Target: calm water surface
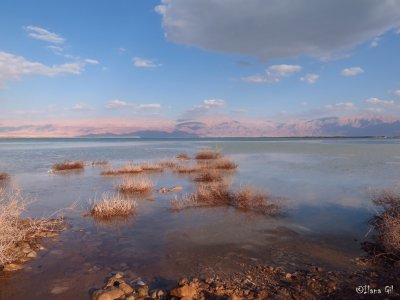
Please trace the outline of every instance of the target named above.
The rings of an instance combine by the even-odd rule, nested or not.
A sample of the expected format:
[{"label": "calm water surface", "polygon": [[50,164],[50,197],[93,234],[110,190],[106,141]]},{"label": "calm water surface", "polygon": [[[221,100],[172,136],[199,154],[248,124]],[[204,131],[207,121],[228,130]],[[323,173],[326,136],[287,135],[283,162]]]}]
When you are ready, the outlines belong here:
[{"label": "calm water surface", "polygon": [[[44,242],[47,250],[42,252],[39,258],[28,263],[25,270],[0,279],[0,299],[25,299],[24,288],[34,288],[32,299],[87,299],[89,288],[101,286],[103,278],[110,270],[126,270],[132,278],[140,276],[155,285],[162,286],[182,274],[205,274],[210,267],[226,272],[234,268],[234,263],[247,261],[277,264],[294,267],[315,262],[346,268],[351,258],[361,253],[358,240],[362,240],[368,229],[367,221],[373,212],[369,199],[372,190],[397,187],[400,176],[400,141],[395,139],[305,139],[159,140],[121,139],[1,139],[0,144],[0,170],[12,174],[11,184],[21,189],[26,197],[32,202],[25,214],[34,217],[48,216],[58,210],[78,203],[73,210],[64,210],[70,228],[54,241]],[[223,208],[203,208],[174,212],[170,210],[171,194],[153,194],[138,200],[138,213],[129,222],[110,225],[96,223],[90,218],[81,216],[88,206],[87,200],[99,198],[103,192],[113,192],[121,177],[105,177],[100,175],[101,167],[86,167],[83,172],[56,176],[48,172],[52,164],[65,160],[106,160],[116,167],[131,161],[135,162],[152,161],[173,157],[178,153],[185,152],[192,155],[202,147],[223,147],[223,154],[232,158],[239,164],[239,169],[232,178],[233,186],[248,185],[259,188],[284,199],[285,214],[277,219]],[[167,172],[151,175],[156,187],[184,185],[183,193],[192,191],[193,185],[189,179]]]}]

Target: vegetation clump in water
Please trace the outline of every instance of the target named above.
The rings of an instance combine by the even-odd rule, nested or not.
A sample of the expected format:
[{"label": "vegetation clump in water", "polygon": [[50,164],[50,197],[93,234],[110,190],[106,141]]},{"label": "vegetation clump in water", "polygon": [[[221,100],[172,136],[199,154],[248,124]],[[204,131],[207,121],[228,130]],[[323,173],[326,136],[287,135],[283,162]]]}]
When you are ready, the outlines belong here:
[{"label": "vegetation clump in water", "polygon": [[121,184],[117,186],[118,191],[124,193],[147,193],[152,191],[153,187],[153,183],[150,178],[146,177],[126,177]]},{"label": "vegetation clump in water", "polygon": [[22,263],[36,256],[36,252],[41,249],[38,243],[38,239],[55,235],[59,232],[64,229],[64,225],[62,217],[51,219],[25,219],[20,216],[25,209],[27,204],[19,191],[15,189],[8,192],[0,188],[0,270],[2,267],[4,271],[13,271],[22,268],[18,263]]},{"label": "vegetation clump in water", "polygon": [[400,194],[392,191],[385,191],[373,196],[372,202],[381,209],[370,221],[376,233],[375,239],[375,243],[372,244],[368,243],[364,244],[369,252],[375,256],[377,256],[391,260],[400,261]]},{"label": "vegetation clump in water", "polygon": [[55,164],[52,166],[52,170],[55,171],[61,171],[76,170],[80,170],[84,169],[84,161],[63,161],[63,162]]},{"label": "vegetation clump in water", "polygon": [[4,172],[0,172],[0,180],[5,180],[9,178],[9,174]]},{"label": "vegetation clump in water", "polygon": [[132,164],[128,164],[118,169],[111,169],[105,170],[101,172],[101,175],[109,176],[118,175],[131,174],[135,174],[143,172],[143,171],[142,167],[137,165]]},{"label": "vegetation clump in water", "polygon": [[248,187],[240,189],[236,191],[229,190],[226,186],[221,184],[213,185],[205,185],[203,184],[198,187],[194,193],[187,194],[180,198],[176,198],[171,201],[171,205],[174,210],[179,210],[192,207],[213,206],[231,206],[244,211],[249,211],[266,215],[277,215],[280,211],[280,207],[272,197],[267,194]]},{"label": "vegetation clump in water", "polygon": [[122,197],[120,194],[116,194],[104,193],[101,199],[94,202],[91,206],[88,214],[96,218],[105,219],[116,217],[127,217],[135,213],[137,205],[136,201]]}]

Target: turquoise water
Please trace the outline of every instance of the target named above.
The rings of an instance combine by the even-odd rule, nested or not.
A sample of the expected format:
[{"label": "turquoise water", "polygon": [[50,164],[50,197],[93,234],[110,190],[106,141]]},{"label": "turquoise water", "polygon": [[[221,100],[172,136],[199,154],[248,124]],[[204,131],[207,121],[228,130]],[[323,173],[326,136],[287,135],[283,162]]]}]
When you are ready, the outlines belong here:
[{"label": "turquoise water", "polygon": [[[311,243],[335,252],[345,266],[347,257],[361,252],[359,245],[354,240],[362,240],[368,229],[367,221],[374,211],[370,203],[371,191],[398,188],[400,176],[400,140],[394,139],[169,139],[162,140],[150,139],[0,139],[0,170],[11,174],[11,180],[6,185],[18,187],[31,203],[25,215],[35,217],[48,216],[75,203],[74,209],[63,210],[70,228],[60,236],[58,244],[47,244],[48,251],[27,265],[33,268],[17,275],[29,284],[48,282],[46,286],[37,289],[37,297],[49,299],[65,299],[70,290],[87,291],[109,268],[116,269],[125,266],[150,280],[161,273],[168,279],[184,272],[197,273],[203,267],[214,263],[216,258],[229,252],[270,263],[291,264],[320,259],[305,250],[300,259],[295,257],[286,243]],[[223,147],[223,154],[235,160],[239,165],[239,169],[232,178],[232,186],[251,186],[265,191],[281,199],[284,206],[284,214],[276,219],[226,208],[189,209],[178,213],[170,210],[170,201],[174,195],[153,193],[145,198],[138,199],[138,213],[129,223],[110,226],[96,223],[91,218],[82,216],[88,206],[88,200],[98,198],[102,193],[115,191],[115,186],[121,181],[120,177],[109,178],[100,175],[101,167],[87,166],[83,172],[63,175],[56,175],[48,172],[53,164],[65,160],[107,160],[114,166],[120,166],[129,161],[137,162],[150,161],[174,157],[177,153],[185,152],[191,155],[203,147]],[[185,188],[178,196],[193,190],[193,184],[189,178],[179,177],[169,171],[164,173],[151,175],[156,189],[165,186],[181,185]],[[0,289],[8,299],[24,299],[18,290],[9,281],[6,286],[0,281]],[[60,283],[68,286],[67,291],[59,295],[51,293],[51,287]],[[87,270],[94,266],[100,269],[95,275]],[[74,283],[77,277],[83,285],[78,287]],[[286,251],[271,251],[282,248]]]}]

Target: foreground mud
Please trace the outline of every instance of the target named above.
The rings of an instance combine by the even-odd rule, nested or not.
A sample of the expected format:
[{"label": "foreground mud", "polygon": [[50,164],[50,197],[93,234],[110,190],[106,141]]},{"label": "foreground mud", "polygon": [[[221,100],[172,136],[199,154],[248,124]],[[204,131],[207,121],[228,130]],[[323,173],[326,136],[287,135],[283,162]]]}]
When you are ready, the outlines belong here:
[{"label": "foreground mud", "polygon": [[242,272],[237,272],[227,275],[220,274],[205,278],[182,278],[168,289],[157,289],[157,281],[148,285],[139,278],[133,279],[121,272],[114,272],[108,276],[104,287],[100,289],[92,289],[91,294],[91,300],[120,299],[221,299],[233,300],[238,299],[366,299],[397,299],[400,295],[394,288],[399,286],[399,271],[394,267],[386,266],[386,269],[378,266],[366,268],[362,271],[351,273],[344,273],[327,271],[320,267],[312,266],[307,270],[301,270],[293,272],[287,272],[284,268],[268,266],[253,266]]}]

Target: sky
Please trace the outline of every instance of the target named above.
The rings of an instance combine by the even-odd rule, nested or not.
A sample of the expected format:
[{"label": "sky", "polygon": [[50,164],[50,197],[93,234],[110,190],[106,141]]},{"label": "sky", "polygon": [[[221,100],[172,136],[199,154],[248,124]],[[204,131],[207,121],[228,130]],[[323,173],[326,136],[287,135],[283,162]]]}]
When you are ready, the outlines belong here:
[{"label": "sky", "polygon": [[267,120],[278,122],[290,122],[294,120],[310,120],[335,116],[385,116],[400,117],[400,0],[296,0],[107,0],[66,1],[42,0],[35,1],[2,0],[0,4],[0,133],[14,135],[17,129],[23,134],[28,126],[40,127],[45,135],[50,133],[46,129],[62,125],[64,129],[55,133],[70,135],[77,126],[90,133],[95,128],[118,130],[127,126],[137,129],[173,128],[177,122],[188,120],[208,120],[231,119],[252,121]]}]

